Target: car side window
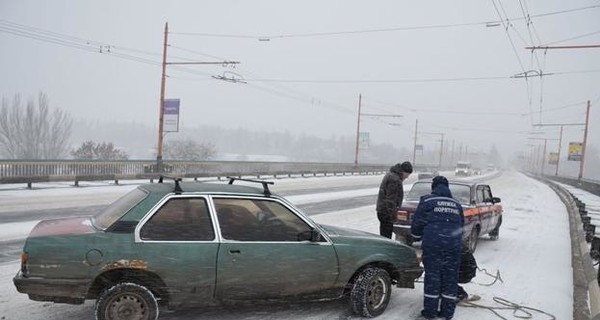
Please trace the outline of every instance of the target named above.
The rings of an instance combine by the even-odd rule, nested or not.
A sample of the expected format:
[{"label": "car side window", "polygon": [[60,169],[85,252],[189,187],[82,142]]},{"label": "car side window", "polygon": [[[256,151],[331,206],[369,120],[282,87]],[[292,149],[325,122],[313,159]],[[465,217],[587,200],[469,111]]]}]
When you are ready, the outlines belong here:
[{"label": "car side window", "polygon": [[145,240],[164,241],[210,241],[215,239],[215,233],[213,229],[207,202],[204,198],[194,198],[187,197],[183,198],[173,198],[167,201],[144,225],[141,229],[140,234],[141,239]]},{"label": "car side window", "polygon": [[478,186],[477,189],[477,202],[480,203],[484,203],[491,202],[492,197],[490,188],[487,186]]},{"label": "car side window", "polygon": [[484,198],[483,189],[481,186],[478,186],[476,189],[476,199],[477,203],[482,203],[484,202]]},{"label": "car side window", "polygon": [[483,190],[484,197],[484,201],[490,203],[492,202],[492,198],[491,189],[489,186],[485,186]]},{"label": "car side window", "polygon": [[301,219],[286,207],[278,202],[258,199],[220,198],[213,198],[214,205],[216,210],[221,232],[224,239],[240,241],[299,241],[300,234],[311,230],[310,226]]}]

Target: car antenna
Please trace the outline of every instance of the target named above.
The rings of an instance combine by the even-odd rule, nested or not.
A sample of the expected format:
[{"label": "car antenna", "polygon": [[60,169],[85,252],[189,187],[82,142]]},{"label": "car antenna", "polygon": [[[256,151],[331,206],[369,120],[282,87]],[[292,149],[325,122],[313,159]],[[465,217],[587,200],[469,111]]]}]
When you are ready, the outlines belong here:
[{"label": "car antenna", "polygon": [[164,178],[166,178],[173,179],[175,183],[174,192],[176,193],[180,193],[184,191],[181,188],[180,183],[182,180],[183,179],[179,177],[167,176],[160,175],[158,182],[159,183],[163,183]]},{"label": "car antenna", "polygon": [[275,183],[271,181],[270,181],[251,179],[243,179],[243,178],[227,176],[228,180],[229,178],[229,183],[227,184],[232,184],[236,180],[250,182],[257,183],[261,183],[263,187],[263,191],[264,195],[268,196],[272,195],[268,187],[269,184],[273,185]]}]

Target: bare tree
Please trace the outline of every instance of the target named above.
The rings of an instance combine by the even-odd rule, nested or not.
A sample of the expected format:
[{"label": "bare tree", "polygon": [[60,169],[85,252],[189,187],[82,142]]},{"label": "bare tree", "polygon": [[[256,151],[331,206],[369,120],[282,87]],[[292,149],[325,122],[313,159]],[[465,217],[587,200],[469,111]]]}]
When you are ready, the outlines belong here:
[{"label": "bare tree", "polygon": [[127,153],[117,148],[111,143],[101,142],[103,143],[97,143],[90,141],[86,141],[77,149],[72,151],[71,154],[75,159],[84,160],[127,160],[128,158]]},{"label": "bare tree", "polygon": [[37,107],[32,97],[23,107],[20,95],[15,95],[11,105],[8,99],[3,97],[0,112],[0,156],[11,159],[58,159],[64,157],[68,152],[68,140],[71,134],[72,120],[68,114],[59,109],[50,110],[47,96],[42,92],[38,94]]},{"label": "bare tree", "polygon": [[176,140],[167,142],[164,147],[164,153],[166,159],[177,160],[182,160],[197,161],[210,160],[216,154],[216,150],[214,145],[210,143],[204,144],[200,144],[195,141],[188,139],[184,140]]}]

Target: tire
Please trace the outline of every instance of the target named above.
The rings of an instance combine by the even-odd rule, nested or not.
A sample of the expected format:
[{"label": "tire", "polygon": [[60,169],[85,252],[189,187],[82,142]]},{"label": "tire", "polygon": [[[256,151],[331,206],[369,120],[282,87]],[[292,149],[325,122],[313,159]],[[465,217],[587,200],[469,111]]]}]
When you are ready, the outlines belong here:
[{"label": "tire", "polygon": [[158,303],[153,293],[145,287],[134,283],[124,282],[115,285],[103,291],[96,303],[95,308],[95,320],[127,320],[131,319],[150,320],[156,320],[159,314]]},{"label": "tire", "polygon": [[386,309],[390,299],[391,291],[391,278],[386,270],[376,267],[368,267],[361,272],[356,279],[352,287],[350,298],[353,312],[360,316],[372,318],[381,315]]},{"label": "tire", "polygon": [[468,247],[469,252],[474,253],[476,249],[478,243],[479,235],[479,229],[475,227],[471,230],[471,232],[467,240],[465,245]]},{"label": "tire", "polygon": [[489,233],[490,239],[495,241],[499,239],[499,230],[502,223],[502,218],[500,215],[500,217],[495,228]]}]

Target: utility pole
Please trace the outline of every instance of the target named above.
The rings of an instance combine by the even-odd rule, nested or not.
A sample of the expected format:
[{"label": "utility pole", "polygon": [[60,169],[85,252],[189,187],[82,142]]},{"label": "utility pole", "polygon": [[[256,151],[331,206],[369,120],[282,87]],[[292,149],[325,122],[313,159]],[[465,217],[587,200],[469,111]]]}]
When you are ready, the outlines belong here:
[{"label": "utility pole", "polygon": [[162,70],[160,91],[159,112],[159,121],[158,125],[159,127],[157,149],[157,158],[156,171],[160,173],[162,170],[162,151],[163,147],[164,109],[165,92],[166,72],[166,63],[168,31],[168,21],[165,25],[164,33],[162,65]]},{"label": "utility pole", "polygon": [[[581,157],[580,162],[580,168],[578,176],[578,180],[582,180],[584,168],[586,146],[587,140],[587,136],[589,121],[589,116],[590,102],[588,99],[587,104],[586,117]],[[575,45],[553,46],[538,46],[526,47],[524,48],[532,51],[536,50],[565,49],[587,49],[600,48],[600,44],[592,44],[590,45]],[[557,163],[556,176],[558,173],[558,165]],[[561,127],[561,138],[562,136],[562,125]],[[560,157],[560,148],[559,150],[559,159]]]},{"label": "utility pole", "polygon": [[354,163],[356,167],[358,164],[359,145],[360,125],[361,105],[362,98],[362,94],[359,94],[358,110],[357,123],[356,143],[355,148],[355,158]]},{"label": "utility pole", "polygon": [[413,151],[413,157],[412,162],[413,166],[416,165],[416,149],[417,143],[418,125],[418,119],[416,119],[415,130],[414,138]]},{"label": "utility pole", "polygon": [[543,148],[542,155],[541,175],[543,176],[545,171],[545,167],[547,148],[547,141],[549,140],[554,141],[559,139],[538,138],[527,138],[530,140],[544,140],[544,144]]},{"label": "utility pole", "polygon": [[358,113],[356,142],[355,155],[355,159],[354,164],[358,166],[359,150],[359,142],[360,128],[360,124],[361,114],[362,116],[373,117],[386,117],[397,118],[404,117],[401,115],[379,114],[363,113],[361,111],[361,107],[362,95],[360,94],[359,96]]},{"label": "utility pole", "polygon": [[166,76],[166,65],[232,65],[239,64],[239,62],[235,61],[207,62],[167,62],[168,34],[168,22],[166,22],[164,30],[163,50],[162,65],[162,72],[161,77],[159,111],[158,137],[157,150],[156,169],[159,173],[163,171],[162,161],[163,151],[164,125],[164,108],[165,98]]},{"label": "utility pole", "polygon": [[560,127],[559,142],[558,152],[557,159],[555,174],[555,176],[559,176],[558,175],[560,160],[562,145],[563,126],[561,125]]},{"label": "utility pole", "polygon": [[591,107],[590,100],[588,100],[587,103],[586,114],[585,125],[583,142],[582,149],[582,153],[580,161],[580,171],[578,176],[578,180],[581,180],[583,176],[584,167],[586,150],[587,137],[588,131],[589,119],[590,105]]},{"label": "utility pole", "polygon": [[444,143],[444,135],[442,132],[441,137],[440,153],[439,160],[438,169],[441,170],[442,166],[442,159]]},{"label": "utility pole", "polygon": [[[539,124],[533,125],[538,127],[549,126],[561,126],[561,140],[562,138],[562,126],[584,126],[584,133],[580,163],[580,168],[578,176],[578,180],[582,179],[583,175],[585,160],[585,154],[586,150],[587,138],[589,123],[589,113],[591,105],[590,99],[587,102],[585,123],[569,123],[547,124]],[[558,168],[557,171],[558,173]]]}]

